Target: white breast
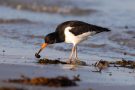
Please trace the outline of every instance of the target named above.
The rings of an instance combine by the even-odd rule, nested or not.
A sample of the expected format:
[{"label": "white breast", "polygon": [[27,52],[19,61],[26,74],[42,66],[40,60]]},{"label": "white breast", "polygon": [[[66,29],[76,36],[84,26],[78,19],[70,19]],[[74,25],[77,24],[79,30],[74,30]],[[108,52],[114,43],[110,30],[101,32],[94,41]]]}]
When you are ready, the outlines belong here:
[{"label": "white breast", "polygon": [[85,40],[90,36],[94,35],[96,33],[94,32],[86,32],[82,34],[78,35],[75,36],[75,35],[70,32],[71,29],[75,27],[66,27],[65,30],[64,35],[65,33],[65,42],[68,43],[74,43],[72,44],[76,45],[81,42]]}]

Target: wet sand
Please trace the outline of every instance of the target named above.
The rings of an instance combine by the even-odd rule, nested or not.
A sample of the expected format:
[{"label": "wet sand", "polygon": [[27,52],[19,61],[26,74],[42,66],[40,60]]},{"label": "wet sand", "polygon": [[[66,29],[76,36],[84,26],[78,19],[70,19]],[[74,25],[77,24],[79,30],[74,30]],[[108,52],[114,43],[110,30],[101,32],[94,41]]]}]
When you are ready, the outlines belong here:
[{"label": "wet sand", "polygon": [[[50,66],[49,65],[45,66],[34,65],[34,66],[23,65],[7,64],[0,64],[0,72],[1,70],[0,77],[1,75],[0,79],[1,79],[0,83],[0,87],[12,87],[21,88],[27,90],[35,90],[39,89],[42,90],[46,89],[53,90],[58,90],[65,89],[70,90],[68,89],[75,90],[92,90],[90,89],[95,90],[115,90],[113,89],[117,90],[121,90],[119,89],[126,90],[134,90],[135,86],[131,84],[132,85],[128,85],[122,84],[124,85],[114,84],[109,84],[112,81],[108,81],[108,84],[105,83],[99,83],[85,82],[86,80],[82,78],[82,73],[85,74],[89,74],[89,78],[86,79],[90,80],[92,79],[91,75],[94,73],[88,70],[86,70],[82,69],[84,70],[79,69],[75,71],[73,71],[66,69],[61,69],[59,65],[58,64],[58,68],[57,66],[53,66],[54,68],[53,68]],[[78,86],[68,87],[64,88],[60,87],[54,88],[55,87],[50,87],[50,88],[46,86],[35,86],[31,85],[19,84],[3,82],[2,80],[12,79],[16,78],[20,78],[21,75],[25,75],[31,77],[43,76],[54,77],[58,75],[62,75],[61,71],[62,72],[66,72],[65,71],[70,74],[66,75],[66,76],[71,77],[73,77],[71,76],[78,72],[79,73],[80,71],[80,77],[81,81],[79,82]],[[96,72],[94,77],[96,78],[96,75],[99,79],[99,75],[104,76],[105,72],[104,72],[101,74],[97,73]],[[112,74],[112,76],[107,75],[111,78],[111,77],[115,77],[114,80],[118,78]],[[129,82],[128,80],[126,81],[125,79],[125,82]],[[52,74],[56,73],[55,74],[55,75]],[[53,69],[55,68],[55,70]],[[63,74],[64,76],[64,73]]]}]

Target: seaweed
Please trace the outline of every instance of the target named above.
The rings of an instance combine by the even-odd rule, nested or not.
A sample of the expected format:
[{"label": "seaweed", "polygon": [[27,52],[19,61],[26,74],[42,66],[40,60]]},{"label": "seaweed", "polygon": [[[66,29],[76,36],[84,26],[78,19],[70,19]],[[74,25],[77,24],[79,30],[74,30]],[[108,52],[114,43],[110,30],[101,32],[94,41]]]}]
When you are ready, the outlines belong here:
[{"label": "seaweed", "polygon": [[[39,59],[38,62],[37,62],[38,64],[73,64],[73,65],[82,65],[82,66],[87,66],[86,62],[83,61],[80,61],[80,60],[75,60],[72,62],[71,63],[65,62],[58,59],[55,59],[53,60],[53,59],[43,58],[43,59]],[[74,62],[75,61],[75,62]]]},{"label": "seaweed", "polygon": [[0,90],[25,90],[25,89],[12,87],[0,87]]},{"label": "seaweed", "polygon": [[95,63],[95,68],[96,66],[99,70],[96,72],[100,72],[104,69],[105,69],[109,67],[109,62],[107,61],[101,60]]},{"label": "seaweed", "polygon": [[38,85],[42,86],[57,87],[64,87],[73,86],[77,86],[76,81],[80,81],[79,74],[78,76],[74,76],[73,79],[69,79],[68,77],[64,76],[60,76],[53,78],[42,77],[38,77],[30,78],[25,76],[21,76],[21,78],[19,79],[10,79],[5,81],[5,82],[16,83],[24,84],[31,85],[40,86]]},{"label": "seaweed", "polygon": [[37,63],[40,64],[67,64],[67,63],[56,59],[54,60],[49,59],[45,58],[43,59],[39,59]]},{"label": "seaweed", "polygon": [[110,67],[122,67],[131,69],[135,69],[135,61],[128,60],[122,59],[123,60],[115,61],[109,61],[101,60],[95,63],[95,68],[96,66],[99,70],[100,73],[103,69]]}]

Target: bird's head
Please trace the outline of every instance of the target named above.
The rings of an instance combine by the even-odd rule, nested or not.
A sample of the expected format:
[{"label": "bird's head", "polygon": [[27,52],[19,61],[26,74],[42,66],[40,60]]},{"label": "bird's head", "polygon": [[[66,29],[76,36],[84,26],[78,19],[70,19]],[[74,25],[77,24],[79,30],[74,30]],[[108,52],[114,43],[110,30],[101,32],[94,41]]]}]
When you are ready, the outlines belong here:
[{"label": "bird's head", "polygon": [[46,35],[44,39],[46,41],[44,42],[48,44],[52,44],[56,43],[57,39],[57,34],[55,33],[51,33],[47,35]]},{"label": "bird's head", "polygon": [[39,53],[46,47],[50,44],[53,44],[57,42],[57,35],[54,31],[54,33],[51,33],[45,36],[44,41],[45,39],[45,43],[42,44],[40,50],[39,49],[38,53],[35,54],[36,59],[37,58],[41,58],[40,57]]}]

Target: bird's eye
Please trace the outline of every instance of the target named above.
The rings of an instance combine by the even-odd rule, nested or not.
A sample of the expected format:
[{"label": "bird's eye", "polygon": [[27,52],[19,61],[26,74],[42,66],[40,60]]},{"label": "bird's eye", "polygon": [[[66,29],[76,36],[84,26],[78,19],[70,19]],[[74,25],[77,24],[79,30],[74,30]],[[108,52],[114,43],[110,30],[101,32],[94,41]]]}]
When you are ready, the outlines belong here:
[{"label": "bird's eye", "polygon": [[50,41],[48,37],[46,37],[45,40],[46,43],[50,43],[48,42]]}]

